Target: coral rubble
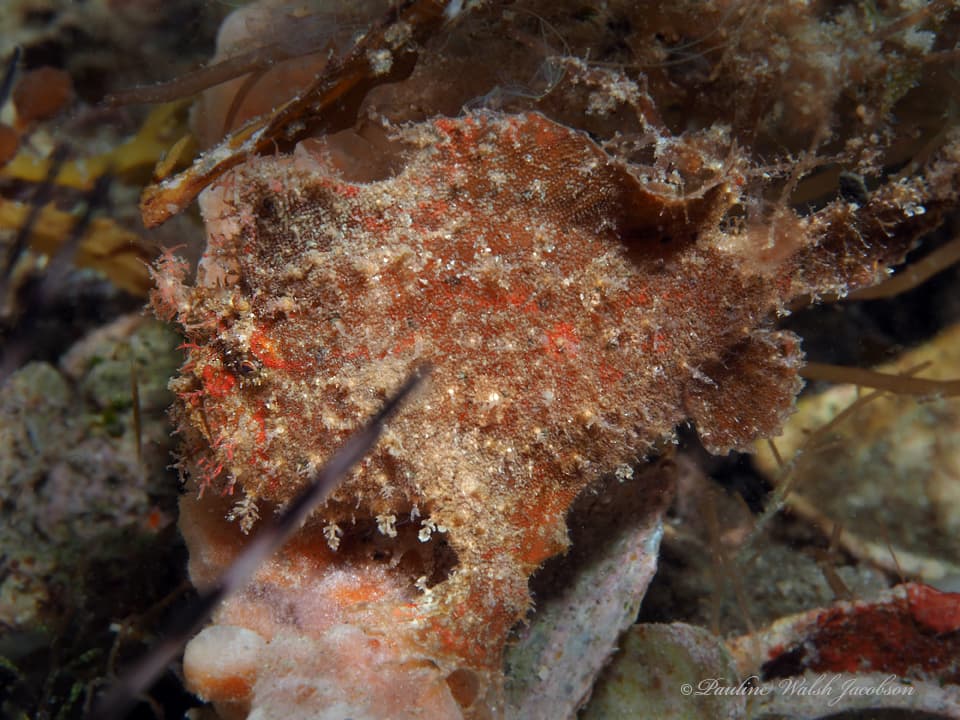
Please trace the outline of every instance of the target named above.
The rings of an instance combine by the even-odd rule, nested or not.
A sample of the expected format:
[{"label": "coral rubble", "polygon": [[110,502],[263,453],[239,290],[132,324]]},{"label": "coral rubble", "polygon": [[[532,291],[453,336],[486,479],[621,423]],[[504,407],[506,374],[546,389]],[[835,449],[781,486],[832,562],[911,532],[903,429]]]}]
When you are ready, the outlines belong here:
[{"label": "coral rubble", "polygon": [[[0,662],[3,668],[0,699],[3,717],[31,717],[39,704],[56,707],[61,717],[78,716],[91,687],[110,672],[114,661],[123,662],[129,649],[131,611],[140,603],[153,603],[170,592],[172,562],[165,562],[175,535],[176,488],[167,466],[171,442],[164,412],[171,399],[165,383],[178,362],[176,333],[158,321],[128,315],[90,333],[70,348],[57,367],[45,362],[30,362],[6,379],[0,399],[0,604]],[[137,401],[131,400],[131,374],[139,375]]]},{"label": "coral rubble", "polygon": [[955,717],[960,713],[960,690],[958,684],[960,596],[921,584],[905,583],[873,597],[840,603],[783,618],[754,634],[729,640],[727,646],[742,674],[753,674],[758,686],[757,701],[750,708],[757,712],[778,714],[786,708],[796,717],[822,717],[826,707],[841,712],[877,712],[865,708],[907,708],[919,715]]},{"label": "coral rubble", "polygon": [[[128,316],[78,342],[63,359],[60,370],[46,363],[30,363],[9,378],[0,407],[0,437],[4,451],[0,459],[0,479],[5,499],[0,536],[5,569],[0,586],[0,623],[11,631],[24,632],[41,625],[55,625],[52,591],[60,583],[78,582],[77,555],[85,551],[78,540],[99,539],[98,555],[108,556],[122,552],[116,540],[133,531],[149,536],[170,521],[174,494],[162,469],[169,446],[162,418],[163,407],[170,401],[162,380],[176,365],[173,333],[157,321]],[[131,367],[135,362],[143,376],[140,410],[150,418],[137,439],[133,426],[130,387]],[[138,441],[149,459],[142,462],[136,449]],[[123,485],[123,495],[113,488]]]}]

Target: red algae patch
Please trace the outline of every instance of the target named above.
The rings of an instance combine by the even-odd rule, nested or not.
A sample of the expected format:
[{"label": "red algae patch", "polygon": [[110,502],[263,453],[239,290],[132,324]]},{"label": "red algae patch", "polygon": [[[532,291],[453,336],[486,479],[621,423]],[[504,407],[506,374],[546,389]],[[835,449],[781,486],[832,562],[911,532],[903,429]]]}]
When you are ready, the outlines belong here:
[{"label": "red algae patch", "polygon": [[960,672],[960,594],[943,592],[922,584],[908,583],[897,587],[874,599],[854,602],[842,602],[828,608],[815,610],[782,619],[756,636],[747,636],[731,641],[731,649],[743,669],[758,652],[766,657],[761,670],[763,679],[768,681],[800,675],[806,672],[821,673],[890,673],[901,679],[955,684]]}]

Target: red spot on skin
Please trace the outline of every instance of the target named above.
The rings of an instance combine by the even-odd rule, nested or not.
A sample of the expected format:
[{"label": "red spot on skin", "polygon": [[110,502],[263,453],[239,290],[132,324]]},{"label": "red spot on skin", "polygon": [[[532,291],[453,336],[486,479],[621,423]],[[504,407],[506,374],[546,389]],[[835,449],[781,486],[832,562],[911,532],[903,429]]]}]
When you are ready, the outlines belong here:
[{"label": "red spot on skin", "polygon": [[366,217],[361,220],[361,224],[364,231],[371,233],[386,234],[391,230],[391,223],[379,217]]},{"label": "red spot on skin", "polygon": [[452,135],[457,129],[459,123],[452,119],[448,118],[439,118],[434,121],[434,127],[435,127],[446,135]]},{"label": "red spot on skin", "polygon": [[265,413],[265,409],[261,407],[257,411],[253,416],[254,421],[258,424],[258,431],[256,439],[256,443],[259,445],[263,445],[266,441]]},{"label": "red spot on skin", "polygon": [[602,381],[606,383],[612,383],[620,381],[624,377],[624,373],[607,363],[601,363],[598,370]]},{"label": "red spot on skin", "polygon": [[276,340],[263,330],[256,330],[250,336],[250,351],[266,368],[280,370],[302,370],[306,368],[306,364],[288,361],[281,352],[282,348]]},{"label": "red spot on skin", "polygon": [[450,207],[448,202],[440,200],[427,200],[419,203],[417,208],[418,212],[414,220],[421,230],[430,230],[441,226],[447,221],[450,211]]},{"label": "red spot on skin", "polygon": [[452,144],[468,148],[476,145],[479,128],[477,124],[473,119],[468,117],[461,121],[449,119],[444,119],[435,123],[435,127],[448,136],[449,140]]},{"label": "red spot on skin", "polygon": [[654,352],[661,353],[665,353],[668,349],[668,345],[666,336],[662,333],[657,332],[654,337],[653,348]]},{"label": "red spot on skin", "polygon": [[507,294],[506,299],[507,303],[515,307],[520,307],[526,304],[530,293],[524,291],[514,290]]},{"label": "red spot on skin", "polygon": [[412,348],[416,346],[417,340],[416,335],[410,335],[401,339],[390,349],[389,354],[393,354],[395,355]]},{"label": "red spot on skin", "polygon": [[277,354],[275,342],[268,336],[263,331],[257,330],[250,336],[250,345],[251,353],[266,367],[273,369],[282,368],[284,364],[282,360]]},{"label": "red spot on skin", "polygon": [[213,365],[205,365],[202,373],[204,388],[207,394],[214,398],[220,399],[224,397],[234,388],[236,381],[233,375]]}]

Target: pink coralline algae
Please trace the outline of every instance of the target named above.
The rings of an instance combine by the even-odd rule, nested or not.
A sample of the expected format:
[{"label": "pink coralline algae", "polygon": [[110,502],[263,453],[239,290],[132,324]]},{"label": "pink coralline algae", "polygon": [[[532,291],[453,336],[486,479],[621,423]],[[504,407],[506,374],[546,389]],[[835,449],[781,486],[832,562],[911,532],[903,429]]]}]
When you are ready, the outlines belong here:
[{"label": "pink coralline algae", "polygon": [[[548,558],[566,549],[566,509],[582,490],[671,441],[675,426],[690,420],[709,450],[723,452],[777,432],[800,386],[798,337],[774,328],[776,316],[798,298],[871,284],[930,226],[956,191],[945,181],[936,195],[922,180],[889,183],[860,206],[838,201],[803,219],[787,209],[764,225],[731,221],[741,203],[742,177],[734,166],[692,195],[611,155],[585,135],[536,114],[477,114],[414,124],[399,132],[403,167],[391,178],[365,184],[346,182],[317,151],[253,159],[231,171],[201,197],[209,242],[193,286],[184,283],[185,267],[170,256],[161,262],[154,305],[183,325],[190,356],[173,385],[180,398],[174,412],[183,440],[181,465],[194,491],[183,499],[181,525],[191,551],[191,575],[202,586],[231,561],[260,516],[274,511],[302,488],[305,478],[420,363],[435,367],[426,389],[400,411],[376,450],[242,594],[223,603],[212,625],[189,645],[185,664],[187,683],[228,717],[260,712],[320,717],[332,710],[353,717],[484,717],[502,714],[501,658],[509,630],[529,609],[528,577]],[[721,165],[726,148],[676,139],[663,152]],[[903,206],[922,202],[926,212],[904,213]]]}]

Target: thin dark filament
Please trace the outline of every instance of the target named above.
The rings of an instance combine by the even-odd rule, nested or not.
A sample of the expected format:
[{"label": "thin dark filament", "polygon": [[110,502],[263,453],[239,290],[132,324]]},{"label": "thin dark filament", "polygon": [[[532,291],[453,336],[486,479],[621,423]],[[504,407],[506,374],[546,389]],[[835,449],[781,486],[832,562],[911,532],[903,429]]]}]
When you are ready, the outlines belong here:
[{"label": "thin dark filament", "polygon": [[18,46],[16,46],[8,63],[2,81],[0,81],[0,108],[4,105],[10,96],[13,86],[17,68],[22,54],[22,49]]},{"label": "thin dark filament", "polygon": [[322,14],[292,19],[278,28],[276,40],[208,66],[188,72],[173,80],[152,85],[122,90],[108,96],[103,100],[109,107],[143,103],[148,104],[168,102],[197,94],[209,88],[251,73],[264,72],[275,64],[291,59],[334,49],[330,27],[337,33],[343,33],[352,28],[339,25],[335,19]]},{"label": "thin dark filament", "polygon": [[243,102],[253,88],[262,78],[266,72],[266,69],[261,69],[249,74],[235,94],[224,120],[224,124],[222,130],[223,135],[227,135],[233,126],[237,114]]},{"label": "thin dark filament", "polygon": [[56,179],[68,155],[68,148],[64,145],[59,145],[53,152],[47,172],[44,179],[36,188],[30,200],[31,209],[23,225],[18,232],[6,254],[0,267],[0,298],[6,298],[9,288],[9,282],[16,262],[28,245],[35,226],[45,205],[49,202],[52,197]]},{"label": "thin dark filament", "polygon": [[107,96],[103,101],[110,106],[118,106],[143,103],[148,104],[168,102],[197,94],[209,88],[271,65],[278,61],[292,57],[279,46],[267,46],[246,52],[212,65],[188,72],[173,80],[143,87],[130,88]]},{"label": "thin dark filament", "polygon": [[108,172],[97,178],[86,198],[84,212],[73,225],[69,235],[50,260],[36,300],[41,305],[49,302],[63,278],[73,264],[78,248],[88,229],[96,211],[107,206],[113,178]]},{"label": "thin dark filament", "polygon": [[[24,310],[13,326],[0,354],[0,384],[21,365],[29,353],[29,335],[37,319],[51,302],[73,262],[78,247],[88,228],[95,212],[106,205],[112,179],[110,175],[101,175],[86,196],[84,212],[71,227],[70,233],[52,257],[42,277],[28,282],[16,301]],[[22,241],[22,247],[11,255],[1,280],[4,296],[9,285],[10,270],[25,247],[42,206],[34,204],[28,217],[18,236]],[[57,169],[55,160],[48,177],[51,186]],[[46,202],[48,194],[38,197],[36,193],[31,202]]]}]

